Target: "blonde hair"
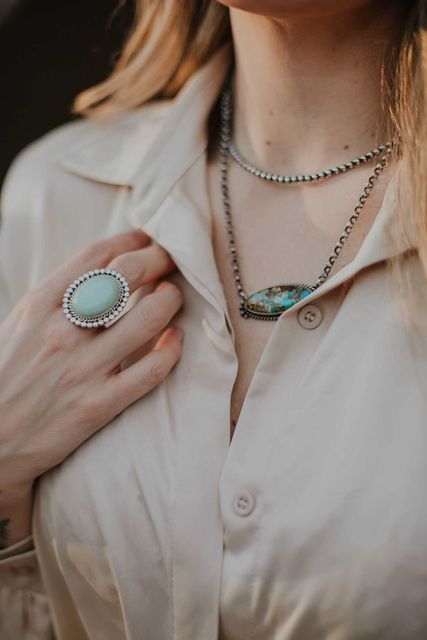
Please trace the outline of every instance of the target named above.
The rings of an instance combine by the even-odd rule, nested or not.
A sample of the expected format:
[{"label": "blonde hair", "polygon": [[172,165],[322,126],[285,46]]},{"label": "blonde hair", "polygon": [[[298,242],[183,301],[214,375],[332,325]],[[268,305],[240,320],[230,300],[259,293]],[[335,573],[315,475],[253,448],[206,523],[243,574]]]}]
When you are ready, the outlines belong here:
[{"label": "blonde hair", "polygon": [[[215,0],[137,0],[134,25],[112,74],[106,81],[80,94],[75,101],[76,112],[87,115],[110,114],[138,107],[150,100],[174,97],[192,74],[208,60],[222,44],[231,39],[231,33],[228,9]],[[403,12],[402,28],[388,55],[389,68],[384,70],[383,94],[389,135],[399,136],[405,189],[401,189],[399,211],[401,235],[410,237],[420,258],[424,273],[427,274],[427,100],[427,48],[425,28],[427,15],[427,0],[398,0],[397,4]],[[397,269],[401,279],[404,270]],[[399,260],[394,260],[395,265],[399,266]]]},{"label": "blonde hair", "polygon": [[214,0],[137,0],[134,25],[112,74],[106,81],[80,94],[76,99],[75,110],[84,114],[110,114],[127,109],[133,109],[152,99],[174,97],[192,74],[208,60],[231,37],[228,9]]},{"label": "blonde hair", "polygon": [[414,247],[422,266],[422,280],[415,278],[405,262],[406,256],[401,254],[391,260],[390,264],[403,306],[407,303],[405,317],[413,327],[417,320],[412,312],[418,298],[426,302],[427,294],[427,165],[427,36],[425,29],[427,25],[427,0],[413,0],[408,3],[399,38],[393,45],[389,60],[388,79],[384,88],[384,98],[386,102],[389,130],[399,137],[402,158],[398,188],[397,225],[393,228],[394,240],[402,239]]}]

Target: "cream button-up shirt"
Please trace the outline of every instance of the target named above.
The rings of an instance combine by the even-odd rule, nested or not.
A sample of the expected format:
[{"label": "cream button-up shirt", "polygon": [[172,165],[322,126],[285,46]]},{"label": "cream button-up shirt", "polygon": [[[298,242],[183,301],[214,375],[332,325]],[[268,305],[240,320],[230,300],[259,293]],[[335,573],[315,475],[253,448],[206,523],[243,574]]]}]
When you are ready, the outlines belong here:
[{"label": "cream button-up shirt", "polygon": [[[124,412],[38,482],[33,524],[34,550],[29,539],[4,551],[0,567],[0,636],[2,640],[48,640],[54,636],[60,640],[424,640],[427,636],[427,306],[417,329],[411,334],[395,296],[385,260],[391,256],[386,229],[396,210],[393,182],[388,189],[381,209],[354,261],[336,272],[321,288],[283,314],[275,326],[252,381],[230,446],[230,396],[238,368],[233,335],[212,249],[212,221],[206,187],[207,116],[218,96],[230,60],[227,46],[191,79],[173,102],[155,103],[106,123],[83,121],[62,127],[27,149],[12,168],[4,190],[1,240],[2,312],[6,313],[31,286],[86,244],[132,227],[141,227],[170,252],[180,271],[175,277],[184,291],[185,305],[177,320],[186,332],[182,359],[163,384]],[[417,258],[403,241],[394,251],[405,253],[412,280],[421,277]]]}]

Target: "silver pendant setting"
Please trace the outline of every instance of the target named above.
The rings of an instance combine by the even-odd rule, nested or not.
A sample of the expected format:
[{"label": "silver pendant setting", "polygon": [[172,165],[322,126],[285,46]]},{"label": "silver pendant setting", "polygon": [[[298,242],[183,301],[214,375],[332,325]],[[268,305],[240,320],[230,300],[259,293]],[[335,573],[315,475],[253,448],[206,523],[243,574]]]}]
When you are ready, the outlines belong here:
[{"label": "silver pendant setting", "polygon": [[240,312],[243,318],[251,318],[263,320],[275,321],[286,311],[298,302],[309,296],[312,291],[308,285],[300,283],[293,283],[291,284],[282,284],[262,289],[249,296],[241,302],[240,308]]}]

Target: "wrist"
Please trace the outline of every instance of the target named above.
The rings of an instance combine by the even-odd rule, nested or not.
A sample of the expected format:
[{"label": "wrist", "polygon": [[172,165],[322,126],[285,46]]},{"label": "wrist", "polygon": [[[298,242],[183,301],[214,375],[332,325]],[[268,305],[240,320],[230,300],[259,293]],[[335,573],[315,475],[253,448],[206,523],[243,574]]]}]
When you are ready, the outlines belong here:
[{"label": "wrist", "polygon": [[31,534],[31,528],[33,497],[33,490],[32,486],[25,485],[17,487],[5,487],[1,489],[0,498],[0,549],[5,549],[24,539]]},{"label": "wrist", "polygon": [[0,509],[32,501],[34,483],[31,482],[20,485],[8,486],[0,485]]}]

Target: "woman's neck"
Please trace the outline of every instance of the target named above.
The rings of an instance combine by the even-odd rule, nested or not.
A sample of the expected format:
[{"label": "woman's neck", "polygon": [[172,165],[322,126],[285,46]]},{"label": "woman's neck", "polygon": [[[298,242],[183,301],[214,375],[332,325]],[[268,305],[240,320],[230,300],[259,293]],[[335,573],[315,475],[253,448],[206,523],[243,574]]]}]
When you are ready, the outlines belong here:
[{"label": "woman's neck", "polygon": [[335,164],[366,151],[384,140],[378,140],[378,133],[382,121],[381,72],[384,56],[393,33],[395,20],[392,10],[374,9],[370,3],[368,9],[326,16],[299,17],[282,20],[272,19],[231,8],[231,18],[236,59],[236,70],[234,82],[235,105],[234,138],[244,156],[268,169],[284,173],[304,173],[324,168],[330,163]]}]

